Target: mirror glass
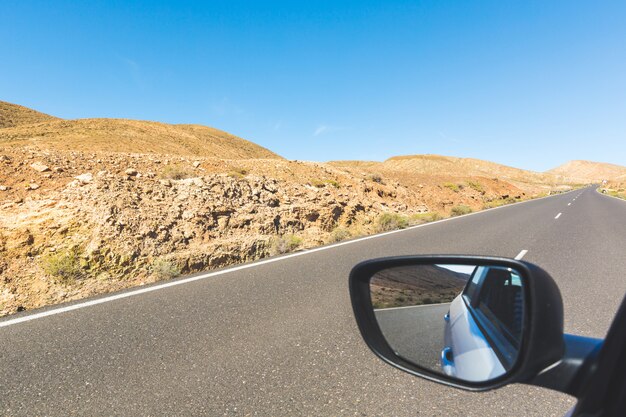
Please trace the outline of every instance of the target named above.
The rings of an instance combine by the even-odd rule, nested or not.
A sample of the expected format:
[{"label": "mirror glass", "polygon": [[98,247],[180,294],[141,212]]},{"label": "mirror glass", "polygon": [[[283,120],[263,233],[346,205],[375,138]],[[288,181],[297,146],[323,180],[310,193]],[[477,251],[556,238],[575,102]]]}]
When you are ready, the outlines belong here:
[{"label": "mirror glass", "polygon": [[524,280],[519,272],[508,267],[452,264],[433,264],[395,267],[376,272],[370,280],[370,293],[376,319],[388,344],[398,356],[421,367],[465,381],[484,382],[500,377],[512,369],[517,360],[523,334],[525,301],[523,288]]}]

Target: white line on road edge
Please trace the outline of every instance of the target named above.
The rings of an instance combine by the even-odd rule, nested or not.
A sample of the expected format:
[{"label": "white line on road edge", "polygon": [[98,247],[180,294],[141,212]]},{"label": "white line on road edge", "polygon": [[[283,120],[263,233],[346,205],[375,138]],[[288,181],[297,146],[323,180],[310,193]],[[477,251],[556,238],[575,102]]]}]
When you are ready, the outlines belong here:
[{"label": "white line on road edge", "polygon": [[563,213],[558,213],[555,217],[555,219],[558,219],[562,214]]},{"label": "white line on road edge", "polygon": [[440,306],[452,304],[449,302],[446,303],[443,303],[427,304],[411,306],[393,307],[377,309],[374,309],[374,312],[378,313],[379,312],[383,312],[392,310],[405,309],[414,308],[427,307]]},{"label": "white line on road edge", "polygon": [[513,259],[517,260],[521,260],[528,252],[528,250],[523,250]]},{"label": "white line on road edge", "polygon": [[359,242],[377,238],[418,228],[425,227],[444,222],[451,221],[495,210],[507,208],[548,198],[557,197],[575,191],[573,190],[568,192],[507,205],[501,206],[459,216],[453,217],[409,227],[405,229],[400,229],[324,246],[319,247],[308,250],[285,255],[208,273],[194,276],[125,292],[110,296],[100,298],[63,307],[55,308],[38,313],[31,314],[3,321],[0,321],[0,328],[34,320],[67,312],[126,298],[188,283],[243,270],[288,259],[334,248]]}]

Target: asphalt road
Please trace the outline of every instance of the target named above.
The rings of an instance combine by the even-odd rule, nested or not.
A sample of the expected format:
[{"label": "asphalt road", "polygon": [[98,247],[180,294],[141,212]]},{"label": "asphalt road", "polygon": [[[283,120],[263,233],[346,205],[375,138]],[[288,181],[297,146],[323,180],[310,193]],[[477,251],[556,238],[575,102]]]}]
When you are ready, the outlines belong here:
[{"label": "asphalt road", "polygon": [[[602,338],[626,290],[626,202],[600,195],[591,188],[565,194],[492,210],[369,239],[256,264],[169,287],[42,317],[22,313],[0,321],[0,414],[65,416],[72,415],[260,415],[285,416],[308,415],[350,415],[413,416],[417,415],[478,416],[561,415],[575,403],[570,397],[544,389],[517,385],[482,394],[464,392],[417,379],[388,366],[373,356],[361,339],[352,315],[347,287],[348,270],[360,260],[387,255],[449,253],[515,256],[523,250],[529,250],[524,259],[541,265],[556,277],[564,296],[567,331]],[[14,322],[21,317],[39,317],[31,321]]]},{"label": "asphalt road", "polygon": [[445,323],[443,317],[448,311],[450,303],[423,305],[407,307],[380,309],[374,312],[379,326],[386,340],[395,353],[416,364],[433,370],[442,374],[440,359],[441,352],[444,347],[444,333]]}]

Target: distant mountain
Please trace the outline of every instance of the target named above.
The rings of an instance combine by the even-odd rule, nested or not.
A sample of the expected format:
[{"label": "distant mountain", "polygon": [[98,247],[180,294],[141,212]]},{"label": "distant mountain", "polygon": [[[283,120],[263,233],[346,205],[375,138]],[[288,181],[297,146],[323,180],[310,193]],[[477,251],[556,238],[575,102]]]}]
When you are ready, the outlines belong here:
[{"label": "distant mountain", "polygon": [[51,121],[59,119],[52,116],[30,109],[26,107],[2,101],[0,101],[0,129]]},{"label": "distant mountain", "polygon": [[63,120],[20,106],[0,101],[0,146],[28,146],[40,149],[65,150],[95,152],[99,151],[133,153],[151,153],[186,156],[207,157],[214,157],[226,159],[283,159],[280,156],[258,145],[223,131],[209,127],[197,125],[174,125],[156,122],[119,119],[91,119]]},{"label": "distant mountain", "polygon": [[605,180],[616,180],[618,181],[626,179],[626,167],[613,164],[580,160],[573,160],[546,172],[553,174],[558,175],[570,182],[599,182]]},{"label": "distant mountain", "polygon": [[533,180],[537,182],[547,182],[551,180],[550,175],[522,169],[511,167],[497,163],[473,158],[463,158],[433,155],[410,155],[408,156],[398,156],[387,159],[384,164],[395,169],[417,171],[422,173],[471,176],[488,176],[504,179],[522,180],[526,181]]},{"label": "distant mountain", "polygon": [[509,181],[515,183],[552,184],[558,181],[556,176],[550,173],[542,173],[511,167],[493,162],[477,159],[435,155],[408,155],[392,157],[382,162],[340,161],[331,162],[332,165],[362,169],[372,171],[378,170],[382,172],[394,173],[406,176],[441,176],[462,178],[473,177],[479,177]]}]

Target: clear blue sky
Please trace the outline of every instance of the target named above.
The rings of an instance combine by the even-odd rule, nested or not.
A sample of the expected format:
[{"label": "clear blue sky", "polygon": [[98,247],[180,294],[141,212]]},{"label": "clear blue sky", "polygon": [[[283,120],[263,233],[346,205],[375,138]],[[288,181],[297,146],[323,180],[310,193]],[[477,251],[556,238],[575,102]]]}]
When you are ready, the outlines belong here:
[{"label": "clear blue sky", "polygon": [[626,165],[626,2],[602,1],[339,1],[53,1],[1,0],[0,5],[0,100],[21,104],[64,118],[115,117],[210,125],[254,141],[290,159],[311,160],[359,159],[380,160],[399,154],[432,153],[485,159],[529,169],[545,170],[571,159],[587,159]]}]

